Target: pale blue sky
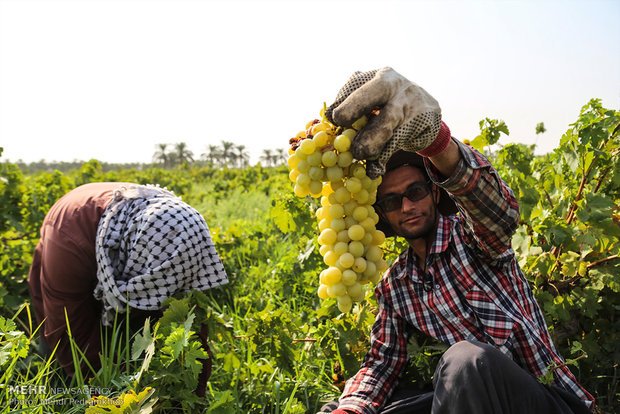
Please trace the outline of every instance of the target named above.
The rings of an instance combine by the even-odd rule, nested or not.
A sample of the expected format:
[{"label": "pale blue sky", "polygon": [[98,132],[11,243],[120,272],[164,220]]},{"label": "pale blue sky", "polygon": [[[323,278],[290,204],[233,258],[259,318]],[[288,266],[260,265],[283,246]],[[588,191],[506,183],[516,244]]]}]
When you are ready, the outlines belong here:
[{"label": "pale blue sky", "polygon": [[607,107],[620,109],[620,1],[267,1],[99,0],[0,0],[0,146],[4,147],[3,159],[33,161],[43,158],[50,160],[98,159],[111,162],[150,161],[157,143],[185,141],[198,157],[210,145],[226,140],[247,146],[255,163],[262,149],[286,147],[289,138],[316,116],[324,101],[329,103],[352,72],[390,65],[426,89],[441,103],[444,119],[456,137],[473,139],[478,133],[478,121],[486,117],[501,118],[507,122],[512,134],[501,142],[535,143],[535,124],[544,121],[548,131],[538,138],[539,152],[551,151],[589,98],[601,98]]}]

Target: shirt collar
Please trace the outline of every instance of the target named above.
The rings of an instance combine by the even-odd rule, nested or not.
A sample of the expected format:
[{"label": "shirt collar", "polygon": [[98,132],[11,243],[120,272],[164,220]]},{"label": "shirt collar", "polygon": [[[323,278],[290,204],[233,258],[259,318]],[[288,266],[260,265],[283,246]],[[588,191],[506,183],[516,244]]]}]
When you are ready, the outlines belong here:
[{"label": "shirt collar", "polygon": [[446,217],[440,214],[435,239],[431,248],[429,254],[437,254],[445,251],[446,250],[450,240],[453,224],[452,220],[448,217]]},{"label": "shirt collar", "polygon": [[[450,241],[452,230],[454,224],[450,217],[447,217],[440,214],[435,239],[430,250],[429,255],[432,255],[444,252],[447,248]],[[396,278],[401,279],[409,273],[413,276],[416,273],[414,265],[414,259],[415,257],[410,247],[402,253],[399,259],[400,263],[398,264],[399,268],[396,274]],[[407,267],[411,267],[410,271],[407,271]]]}]

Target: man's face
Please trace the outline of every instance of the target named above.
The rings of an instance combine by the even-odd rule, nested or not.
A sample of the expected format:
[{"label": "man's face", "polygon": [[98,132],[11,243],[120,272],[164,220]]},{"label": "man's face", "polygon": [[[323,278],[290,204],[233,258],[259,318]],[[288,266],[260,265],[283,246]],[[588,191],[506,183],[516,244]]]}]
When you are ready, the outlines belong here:
[{"label": "man's face", "polygon": [[[382,211],[383,217],[388,221],[395,233],[409,240],[423,238],[434,234],[438,216],[435,199],[437,194],[436,190],[430,191],[422,198],[416,201],[412,201],[406,197],[402,197],[402,202],[399,208],[392,211]],[[377,199],[381,200],[391,195],[399,195],[405,193],[407,189],[418,185],[422,187],[426,181],[426,177],[418,168],[410,166],[404,166],[388,172],[383,177],[382,182],[378,189]]]}]

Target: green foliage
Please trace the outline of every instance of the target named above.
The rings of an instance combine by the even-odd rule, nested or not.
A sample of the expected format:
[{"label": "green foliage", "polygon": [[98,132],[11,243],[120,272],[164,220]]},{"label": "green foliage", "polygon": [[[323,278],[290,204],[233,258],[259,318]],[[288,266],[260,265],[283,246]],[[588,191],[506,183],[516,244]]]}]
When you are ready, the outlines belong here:
[{"label": "green foliage", "polygon": [[575,341],[579,341],[588,357],[575,364],[575,373],[584,386],[598,395],[598,402],[604,405],[616,402],[617,384],[615,380],[620,352],[617,345],[620,340],[620,289],[620,231],[618,209],[620,202],[620,139],[618,135],[620,112],[603,108],[599,100],[593,100],[582,108],[580,117],[562,137],[559,147],[551,154],[535,159],[532,154],[533,148],[505,146],[498,152],[495,164],[503,178],[510,184],[520,201],[522,222],[513,239],[513,246],[520,258],[520,265],[533,285],[536,296],[544,311],[555,342],[562,354],[567,355]]},{"label": "green foliage", "polygon": [[481,152],[483,152],[483,147],[496,144],[500,137],[501,132],[502,133],[509,136],[509,131],[507,126],[503,120],[498,120],[487,118],[479,122],[479,126],[482,133],[471,141],[472,146]]},{"label": "green foliage", "polygon": [[[56,171],[25,174],[14,164],[0,163],[0,368],[2,384],[109,387],[109,395],[84,395],[93,401],[90,406],[42,405],[38,412],[160,412],[181,411],[211,413],[314,413],[324,402],[338,398],[344,380],[356,372],[366,352],[377,305],[371,288],[364,303],[356,305],[351,313],[341,315],[333,300],[320,301],[316,294],[318,274],[324,265],[313,237],[317,230],[314,214],[319,204],[313,199],[294,198],[285,167],[231,169],[206,166],[105,170],[95,159],[66,174]],[[18,311],[28,295],[25,281],[42,218],[57,199],[77,185],[98,181],[116,181],[158,184],[173,190],[205,216],[231,284],[202,293],[195,292],[172,299],[160,320],[147,320],[139,332],[131,332],[121,323],[106,334],[101,369],[81,384],[65,376],[53,358],[42,359],[37,352],[38,335],[30,316]],[[603,412],[617,411],[620,310],[620,171],[619,112],[603,108],[597,99],[587,104],[552,154],[534,156],[534,147],[520,144],[496,145],[500,136],[510,131],[503,121],[487,119],[480,122],[481,134],[471,143],[490,156],[501,177],[512,187],[520,202],[521,223],[513,238],[513,247],[543,309],[555,342],[582,385],[594,394]],[[405,376],[423,387],[430,383],[436,362],[447,347],[416,332],[408,344],[410,359]],[[203,398],[196,396],[203,359],[208,358],[199,335],[207,327],[214,368]],[[390,239],[382,246],[390,263],[407,245],[403,239]],[[104,404],[104,398],[121,398],[127,405],[119,407]],[[15,396],[0,388],[0,407]],[[540,380],[548,383],[556,367],[551,367]],[[48,392],[44,398],[60,398]]]}]

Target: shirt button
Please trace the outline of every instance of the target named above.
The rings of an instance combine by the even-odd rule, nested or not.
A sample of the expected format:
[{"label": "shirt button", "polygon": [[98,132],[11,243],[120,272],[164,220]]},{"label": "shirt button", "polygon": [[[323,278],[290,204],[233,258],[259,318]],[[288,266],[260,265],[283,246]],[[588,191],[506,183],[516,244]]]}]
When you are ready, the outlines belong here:
[{"label": "shirt button", "polygon": [[436,284],[438,285],[435,285],[435,289],[439,290],[440,289],[440,285]]}]

